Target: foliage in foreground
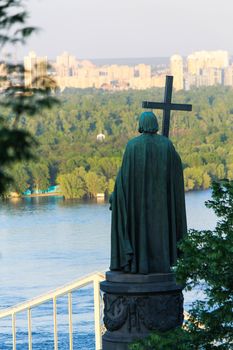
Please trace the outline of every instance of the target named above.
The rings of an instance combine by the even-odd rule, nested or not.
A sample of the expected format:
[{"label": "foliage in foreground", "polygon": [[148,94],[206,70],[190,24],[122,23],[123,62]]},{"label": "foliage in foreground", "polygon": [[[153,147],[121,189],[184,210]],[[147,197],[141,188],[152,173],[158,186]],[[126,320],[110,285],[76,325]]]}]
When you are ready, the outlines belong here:
[{"label": "foliage in foreground", "polygon": [[[52,86],[54,88],[54,82],[46,76],[37,77],[35,87],[26,87],[24,84],[24,74],[26,73],[22,64],[12,64],[9,57],[8,61],[0,62],[1,66],[4,72],[0,79],[0,91],[1,89],[0,104],[1,109],[0,116],[0,196],[4,193],[9,183],[13,181],[13,177],[9,168],[18,161],[33,159],[33,148],[38,144],[30,132],[25,130],[20,124],[22,118],[26,116],[32,117],[45,108],[50,108],[58,101],[50,94]],[[24,44],[27,38],[36,31],[36,27],[26,26],[28,14],[25,10],[23,0],[1,0],[0,5],[0,49],[2,50],[5,46],[9,47],[16,44]]]},{"label": "foliage in foreground", "polygon": [[191,343],[191,338],[189,333],[183,329],[179,328],[173,331],[170,331],[159,334],[154,333],[149,337],[143,341],[137,343],[132,345],[130,348],[132,350],[188,350],[195,350],[195,348]]},{"label": "foliage in foreground", "polygon": [[166,350],[175,349],[180,350],[184,349],[223,350],[229,350],[233,348],[233,241],[233,181],[223,180],[212,184],[212,199],[206,203],[207,207],[213,209],[218,218],[218,222],[214,231],[207,230],[201,231],[191,230],[186,238],[181,244],[181,248],[183,255],[178,264],[177,269],[177,276],[180,283],[186,283],[186,289],[201,288],[204,293],[204,297],[200,300],[194,301],[189,312],[190,316],[183,329],[178,329],[162,334],[155,334],[139,344],[133,345],[131,349],[136,350],[140,350],[161,349]]}]

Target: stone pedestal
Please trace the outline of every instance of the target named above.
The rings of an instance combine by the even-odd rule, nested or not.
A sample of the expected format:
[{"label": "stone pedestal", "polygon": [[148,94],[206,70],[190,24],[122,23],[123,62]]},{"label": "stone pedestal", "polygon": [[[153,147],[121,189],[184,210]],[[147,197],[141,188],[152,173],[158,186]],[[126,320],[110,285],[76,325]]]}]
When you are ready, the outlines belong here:
[{"label": "stone pedestal", "polygon": [[127,274],[119,272],[106,272],[106,281],[101,283],[101,289],[104,293],[104,323],[107,330],[103,337],[103,350],[128,350],[128,344],[138,339],[142,339],[149,335],[153,330],[165,331],[176,327],[182,325],[183,321],[183,302],[182,287],[176,284],[174,273],[141,275],[139,274]]}]

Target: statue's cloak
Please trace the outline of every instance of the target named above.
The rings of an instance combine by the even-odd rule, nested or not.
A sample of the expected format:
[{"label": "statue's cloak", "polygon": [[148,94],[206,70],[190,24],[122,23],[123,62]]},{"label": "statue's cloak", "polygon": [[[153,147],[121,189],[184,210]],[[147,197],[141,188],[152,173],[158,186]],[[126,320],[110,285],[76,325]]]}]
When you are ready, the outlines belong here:
[{"label": "statue's cloak", "polygon": [[187,233],[182,162],[172,143],[168,138],[155,134],[145,133],[128,142],[124,155],[121,168],[118,173],[113,194],[110,200],[112,211],[111,244],[111,270],[118,270],[133,273],[163,273],[170,272],[170,267],[175,264],[178,255],[177,242]]}]

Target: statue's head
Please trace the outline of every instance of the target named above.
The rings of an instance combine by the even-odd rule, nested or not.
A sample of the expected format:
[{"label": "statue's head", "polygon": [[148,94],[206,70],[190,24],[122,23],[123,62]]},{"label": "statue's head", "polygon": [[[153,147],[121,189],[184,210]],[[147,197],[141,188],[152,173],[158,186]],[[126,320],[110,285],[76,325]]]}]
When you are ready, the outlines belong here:
[{"label": "statue's head", "polygon": [[153,112],[143,112],[140,117],[139,122],[139,126],[138,131],[141,133],[155,133],[159,130],[157,118]]}]

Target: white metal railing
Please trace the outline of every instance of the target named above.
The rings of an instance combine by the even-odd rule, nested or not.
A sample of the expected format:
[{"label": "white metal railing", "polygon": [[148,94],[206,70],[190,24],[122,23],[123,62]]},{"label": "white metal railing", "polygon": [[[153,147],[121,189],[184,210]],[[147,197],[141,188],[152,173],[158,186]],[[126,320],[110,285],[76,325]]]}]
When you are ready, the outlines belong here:
[{"label": "white metal railing", "polygon": [[100,305],[101,301],[100,294],[100,288],[99,283],[105,279],[104,273],[96,272],[96,273],[86,276],[65,286],[59,288],[36,298],[26,302],[0,311],[0,319],[8,317],[11,317],[12,323],[12,336],[13,350],[16,350],[16,315],[21,312],[27,311],[28,335],[28,350],[32,350],[32,323],[31,312],[32,308],[52,300],[53,302],[53,317],[54,339],[54,350],[58,350],[57,318],[57,298],[68,294],[68,305],[69,339],[69,349],[73,350],[73,336],[72,313],[72,292],[76,290],[80,289],[90,284],[93,284],[94,292],[94,310],[95,332],[95,350],[102,350],[102,341],[100,313]]},{"label": "white metal railing", "polygon": [[[72,292],[88,285],[93,284],[94,292],[94,312],[95,334],[95,350],[102,350],[102,337],[101,314],[100,310],[101,306],[100,287],[100,282],[105,280],[105,275],[100,272],[96,272],[57,289],[49,292],[31,300],[0,311],[0,319],[11,317],[12,327],[12,336],[13,350],[16,350],[16,315],[21,312],[27,311],[28,340],[28,350],[32,350],[32,323],[31,310],[35,307],[52,300],[53,302],[53,322],[54,344],[54,350],[58,350],[57,315],[57,298],[68,294],[68,312],[69,334],[69,349],[73,350],[73,335],[72,312]],[[184,310],[184,318],[186,321],[190,315]]]}]

